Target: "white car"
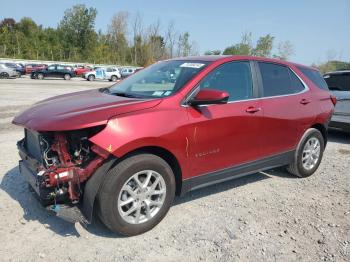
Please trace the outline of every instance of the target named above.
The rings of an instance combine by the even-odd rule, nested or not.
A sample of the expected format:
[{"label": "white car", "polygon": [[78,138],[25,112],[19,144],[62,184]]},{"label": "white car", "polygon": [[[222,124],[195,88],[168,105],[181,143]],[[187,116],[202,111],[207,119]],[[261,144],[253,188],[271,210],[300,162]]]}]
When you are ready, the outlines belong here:
[{"label": "white car", "polygon": [[135,73],[137,69],[138,68],[125,68],[121,69],[121,75],[124,79],[125,78]]},{"label": "white car", "polygon": [[87,72],[82,76],[89,81],[93,81],[96,79],[107,80],[112,81],[116,81],[121,78],[121,75],[117,67],[109,67],[107,68],[99,68],[93,71]]}]

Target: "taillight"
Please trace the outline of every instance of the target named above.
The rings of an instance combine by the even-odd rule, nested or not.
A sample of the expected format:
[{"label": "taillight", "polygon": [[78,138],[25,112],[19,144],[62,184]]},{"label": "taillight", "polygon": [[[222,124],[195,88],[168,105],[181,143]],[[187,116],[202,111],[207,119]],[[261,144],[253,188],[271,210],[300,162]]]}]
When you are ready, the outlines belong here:
[{"label": "taillight", "polygon": [[337,101],[337,100],[336,96],[331,95],[330,98],[334,106],[336,105]]}]

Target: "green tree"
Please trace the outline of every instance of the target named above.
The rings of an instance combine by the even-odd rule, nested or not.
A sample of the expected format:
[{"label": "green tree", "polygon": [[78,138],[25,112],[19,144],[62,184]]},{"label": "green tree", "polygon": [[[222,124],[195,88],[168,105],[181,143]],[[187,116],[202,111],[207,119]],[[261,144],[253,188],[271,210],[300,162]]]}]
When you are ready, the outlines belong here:
[{"label": "green tree", "polygon": [[89,8],[82,4],[80,4],[66,10],[63,18],[60,22],[59,26],[61,43],[64,49],[65,57],[69,59],[79,59],[83,57],[89,50],[90,46],[96,44],[92,41],[95,40],[96,42],[96,33],[94,29],[95,21],[97,13],[96,9],[91,7]]},{"label": "green tree", "polygon": [[253,46],[252,45],[252,34],[249,32],[247,32],[242,35],[241,42],[239,43],[226,48],[223,53],[223,55],[252,55]]},{"label": "green tree", "polygon": [[263,36],[258,39],[256,46],[252,51],[252,55],[257,56],[265,57],[269,57],[271,56],[271,52],[273,47],[274,37],[269,34],[265,35],[267,36]]}]

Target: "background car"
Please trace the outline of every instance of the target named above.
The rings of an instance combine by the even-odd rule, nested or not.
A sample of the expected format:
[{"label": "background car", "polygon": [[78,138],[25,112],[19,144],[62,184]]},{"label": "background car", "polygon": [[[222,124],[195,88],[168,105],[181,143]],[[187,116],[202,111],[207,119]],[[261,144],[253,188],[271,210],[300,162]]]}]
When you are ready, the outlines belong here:
[{"label": "background car", "polygon": [[73,70],[67,69],[67,67],[63,65],[55,64],[57,65],[53,64],[55,65],[51,65],[44,69],[40,70],[36,70],[31,73],[31,78],[34,79],[44,79],[45,77],[58,78],[62,78],[66,80],[70,80],[73,77],[75,77],[75,74]]},{"label": "background car", "polygon": [[330,123],[330,127],[339,129],[350,132],[350,70],[344,70],[340,71],[336,71],[327,73],[324,76],[324,78],[327,83],[329,88],[333,95],[337,97],[337,102],[333,116]]},{"label": "background car", "polygon": [[121,71],[121,77],[124,78],[125,78],[135,73],[137,69],[135,68],[123,68]]},{"label": "background car", "polygon": [[112,81],[116,81],[119,79],[121,79],[121,75],[118,68],[114,67],[108,67],[106,68],[99,68],[93,71],[88,72],[83,75],[83,77],[89,81],[93,81],[96,79],[101,79]]},{"label": "background car", "polygon": [[3,64],[5,65],[5,66],[9,68],[12,68],[19,73],[19,76],[24,75],[25,75],[25,69],[23,65],[15,63],[7,62]]},{"label": "background car", "polygon": [[25,67],[25,72],[26,74],[30,74],[34,71],[42,70],[46,68],[49,65],[43,64],[26,64]]},{"label": "background car", "polygon": [[92,71],[92,68],[91,67],[83,66],[78,66],[74,71],[77,76],[81,76],[88,72]]},{"label": "background car", "polygon": [[13,77],[18,77],[19,75],[19,73],[13,68],[8,67],[4,64],[0,64],[0,79],[8,78]]}]

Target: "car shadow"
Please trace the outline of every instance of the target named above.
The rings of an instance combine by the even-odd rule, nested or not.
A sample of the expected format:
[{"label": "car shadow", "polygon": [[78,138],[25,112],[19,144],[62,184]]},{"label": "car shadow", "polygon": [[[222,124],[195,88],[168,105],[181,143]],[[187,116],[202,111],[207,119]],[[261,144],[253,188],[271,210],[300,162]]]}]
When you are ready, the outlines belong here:
[{"label": "car shadow", "polygon": [[[26,222],[37,221],[42,224],[48,229],[59,235],[64,237],[71,236],[81,237],[74,224],[65,221],[57,217],[54,213],[47,210],[38,201],[25,180],[21,175],[20,176],[18,165],[6,173],[0,182],[0,189],[7,193],[12,199],[18,202],[24,211],[23,218]],[[217,184],[192,191],[181,197],[176,197],[173,205],[181,205],[193,200],[247,185],[248,184],[260,181],[276,176],[291,178],[289,174],[281,169],[276,169],[265,172],[252,174],[248,176],[230,180]],[[112,238],[123,238],[124,236],[110,231],[99,219],[95,213],[92,223],[85,228],[90,233],[97,236]]]}]

